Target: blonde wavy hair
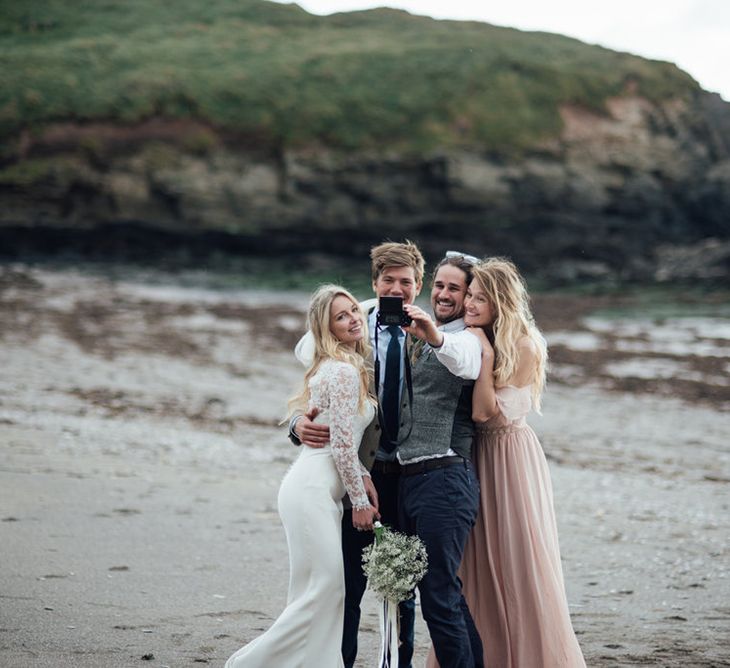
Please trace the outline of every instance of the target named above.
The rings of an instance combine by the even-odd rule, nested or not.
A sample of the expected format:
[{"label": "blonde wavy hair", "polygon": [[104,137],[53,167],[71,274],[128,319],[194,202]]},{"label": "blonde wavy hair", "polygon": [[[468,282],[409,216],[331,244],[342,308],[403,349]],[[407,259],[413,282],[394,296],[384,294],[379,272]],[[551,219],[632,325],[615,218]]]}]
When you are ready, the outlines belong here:
[{"label": "blonde wavy hair", "polygon": [[312,363],[305,373],[303,387],[298,394],[291,398],[288,403],[288,419],[296,412],[306,411],[310,397],[309,381],[316,373],[325,360],[332,359],[352,364],[358,372],[360,381],[360,399],[358,408],[361,413],[367,402],[375,402],[369,393],[372,370],[369,362],[371,350],[367,326],[367,317],[363,313],[363,338],[357,342],[354,350],[340,342],[330,330],[331,307],[334,300],[339,296],[343,296],[358,306],[357,300],[343,287],[332,284],[326,284],[319,287],[311,297],[307,320],[308,329],[313,335],[315,349]]},{"label": "blonde wavy hair", "polygon": [[518,360],[518,342],[526,335],[535,345],[538,360],[532,380],[532,397],[536,411],[540,411],[542,394],[546,381],[547,359],[547,347],[545,339],[535,324],[529,305],[529,297],[524,280],[514,264],[508,259],[496,257],[487,259],[472,267],[472,275],[486,295],[492,308],[494,320],[491,325],[495,355],[494,377],[496,386],[504,386],[515,372]]}]

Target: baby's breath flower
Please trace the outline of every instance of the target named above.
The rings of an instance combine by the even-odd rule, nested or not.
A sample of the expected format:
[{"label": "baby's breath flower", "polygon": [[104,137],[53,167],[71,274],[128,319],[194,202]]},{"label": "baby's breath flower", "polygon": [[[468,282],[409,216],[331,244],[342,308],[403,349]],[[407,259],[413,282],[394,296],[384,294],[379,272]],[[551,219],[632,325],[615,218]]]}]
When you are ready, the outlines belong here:
[{"label": "baby's breath flower", "polygon": [[372,545],[364,549],[362,558],[363,566],[370,588],[385,598],[396,603],[413,597],[415,587],[427,571],[427,553],[424,545],[418,537],[401,534],[376,523],[376,540]]}]

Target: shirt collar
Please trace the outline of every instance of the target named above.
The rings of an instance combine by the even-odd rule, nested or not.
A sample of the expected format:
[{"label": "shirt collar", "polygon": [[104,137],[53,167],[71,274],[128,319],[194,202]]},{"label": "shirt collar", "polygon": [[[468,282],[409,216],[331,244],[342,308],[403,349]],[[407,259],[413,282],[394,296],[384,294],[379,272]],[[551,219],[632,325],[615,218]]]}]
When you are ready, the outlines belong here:
[{"label": "shirt collar", "polygon": [[463,318],[459,318],[459,319],[451,321],[445,324],[438,327],[438,330],[446,333],[462,331],[466,328],[465,322]]},{"label": "shirt collar", "polygon": [[[374,341],[374,336],[377,320],[378,311],[376,307],[369,315],[368,324],[371,337]],[[390,337],[390,333],[388,330],[388,326],[382,326],[378,331],[379,337],[384,333]],[[399,328],[398,337],[400,340],[405,334],[402,329]]]}]

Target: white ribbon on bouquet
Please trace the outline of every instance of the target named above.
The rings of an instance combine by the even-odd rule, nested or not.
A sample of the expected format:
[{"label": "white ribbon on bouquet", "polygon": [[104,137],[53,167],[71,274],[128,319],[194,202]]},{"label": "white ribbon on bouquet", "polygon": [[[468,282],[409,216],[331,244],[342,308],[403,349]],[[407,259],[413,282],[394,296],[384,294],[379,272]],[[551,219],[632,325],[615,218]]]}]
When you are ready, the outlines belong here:
[{"label": "white ribbon on bouquet", "polygon": [[399,668],[398,654],[399,636],[398,629],[399,625],[398,614],[399,613],[398,604],[384,597],[381,602],[379,610],[379,617],[381,640],[380,653],[377,665],[378,668]]},{"label": "white ribbon on bouquet", "polygon": [[409,536],[392,530],[375,521],[374,526],[375,542],[363,550],[363,569],[368,578],[368,585],[380,598],[379,618],[381,642],[377,668],[399,668],[399,601],[411,599],[415,587],[427,572],[427,553],[423,543],[417,536]]}]

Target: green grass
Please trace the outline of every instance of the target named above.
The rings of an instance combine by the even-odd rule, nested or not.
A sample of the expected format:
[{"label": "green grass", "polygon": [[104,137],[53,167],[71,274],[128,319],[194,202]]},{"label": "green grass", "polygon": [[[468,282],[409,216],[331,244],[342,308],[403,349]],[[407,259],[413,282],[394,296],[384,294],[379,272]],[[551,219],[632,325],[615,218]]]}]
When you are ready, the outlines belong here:
[{"label": "green grass", "polygon": [[73,174],[79,169],[78,162],[73,159],[62,156],[58,157],[42,158],[27,160],[0,170],[0,186],[5,185],[27,187],[47,181],[50,177],[66,181]]},{"label": "green grass", "polygon": [[426,151],[439,147],[466,146],[501,152],[520,151],[560,131],[559,104],[571,103],[602,111],[606,97],[623,93],[630,83],[649,100],[693,96],[699,88],[694,80],[669,63],[653,62],[547,33],[528,33],[476,23],[436,21],[392,10],[376,10],[323,17],[313,16],[296,6],[253,0],[93,0],[3,1],[0,16],[0,142],[9,143],[23,130],[34,132],[55,121],[135,123],[153,117],[196,119],[271,147],[325,146],[340,150],[371,149]]}]

